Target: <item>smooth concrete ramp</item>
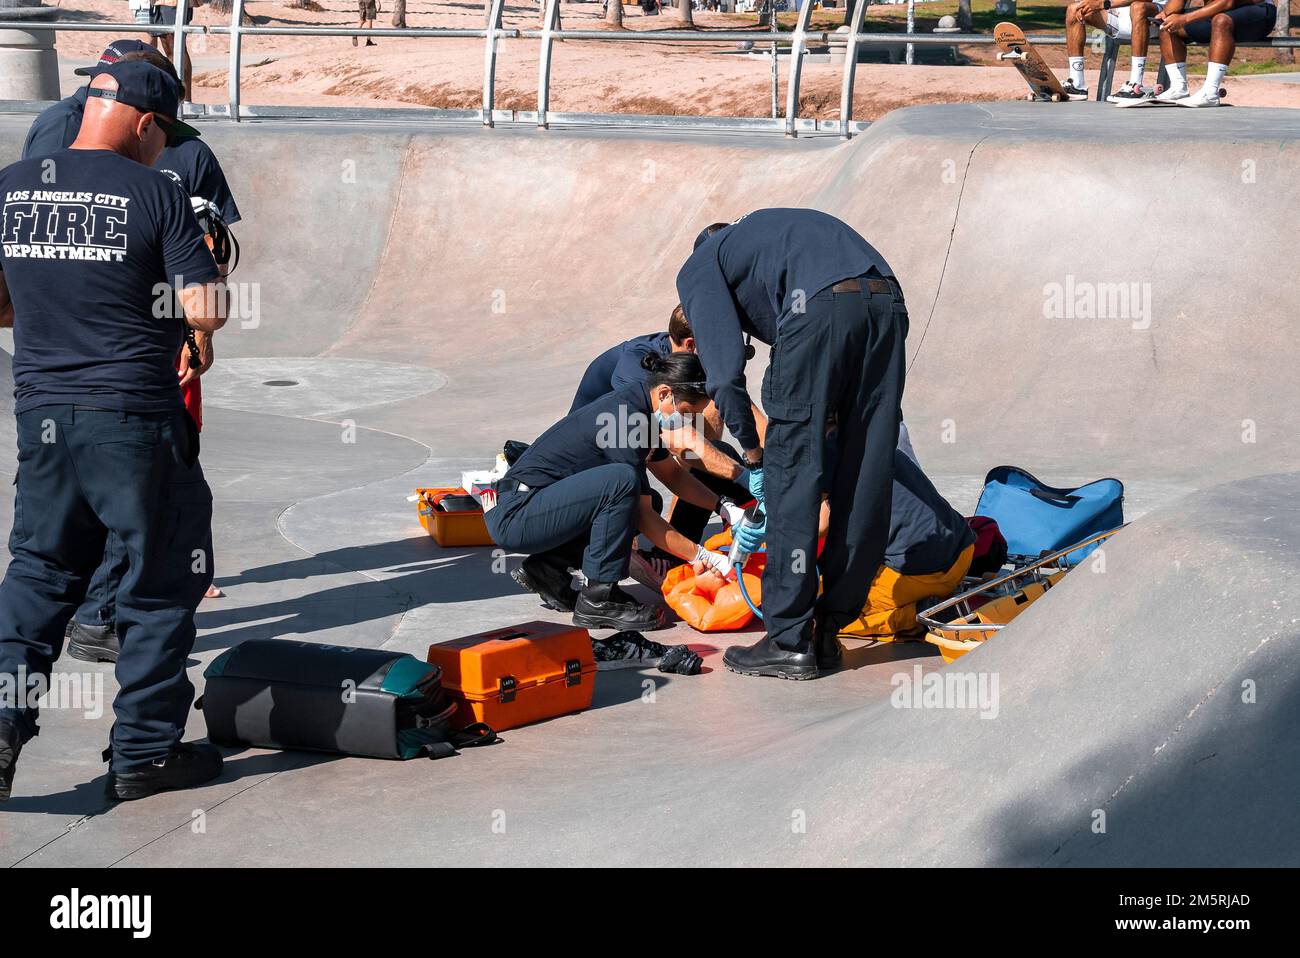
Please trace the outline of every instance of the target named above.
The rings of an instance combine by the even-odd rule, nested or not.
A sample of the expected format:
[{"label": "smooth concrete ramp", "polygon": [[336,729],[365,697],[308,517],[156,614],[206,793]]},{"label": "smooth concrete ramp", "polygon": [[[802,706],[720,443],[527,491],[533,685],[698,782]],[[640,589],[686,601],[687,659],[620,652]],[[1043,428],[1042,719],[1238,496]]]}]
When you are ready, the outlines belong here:
[{"label": "smooth concrete ramp", "polygon": [[[485,549],[441,550],[423,535],[406,495],[489,462],[506,438],[531,439],[564,411],[585,361],[620,338],[662,327],[675,300],[672,280],[700,226],[766,205],[809,205],[843,216],[886,254],[902,278],[912,319],[905,412],[922,462],[957,507],[970,511],[986,469],[1010,461],[1060,484],[1112,474],[1126,481],[1131,525],[1105,551],[1105,569],[1081,568],[987,647],[944,669],[925,644],[851,648],[846,670],[810,684],[744,679],[721,670],[721,647],[754,637],[666,633],[705,652],[709,673],[691,678],[636,671],[600,674],[593,710],[504,735],[504,744],[438,763],[390,763],[251,750],[229,756],[226,775],[208,789],[107,809],[98,759],[112,717],[53,712],[23,757],[13,799],[0,812],[0,859],[7,864],[807,864],[1228,865],[1300,863],[1300,833],[1290,809],[1299,779],[1297,667],[1300,446],[1296,439],[1295,208],[1300,197],[1299,118],[1287,110],[1119,111],[1097,106],[1008,103],[899,110],[855,140],[408,127],[380,122],[276,121],[203,125],[240,199],[245,312],[220,335],[208,390],[204,461],[217,498],[217,578],[229,597],[202,605],[192,677],[221,649],[248,638],[281,636],[406,650],[547,613],[516,588]],[[934,673],[998,689],[993,708],[898,708],[900,688]],[[0,139],[14,156],[30,117],[4,117]]]}]

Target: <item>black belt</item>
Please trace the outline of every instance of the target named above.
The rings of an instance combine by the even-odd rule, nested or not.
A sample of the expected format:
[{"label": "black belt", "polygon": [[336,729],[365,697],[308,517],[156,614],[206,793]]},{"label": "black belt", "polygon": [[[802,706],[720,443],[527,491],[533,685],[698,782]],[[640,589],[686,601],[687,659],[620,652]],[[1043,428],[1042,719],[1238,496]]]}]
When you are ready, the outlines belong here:
[{"label": "black belt", "polygon": [[530,491],[534,488],[516,480],[508,478],[503,478],[498,480],[494,484],[494,488],[499,496],[506,493],[515,492],[525,492]]},{"label": "black belt", "polygon": [[866,291],[872,294],[894,294],[898,288],[896,282],[891,279],[858,277],[845,280],[836,283],[830,287],[831,293],[860,293],[865,285]]}]

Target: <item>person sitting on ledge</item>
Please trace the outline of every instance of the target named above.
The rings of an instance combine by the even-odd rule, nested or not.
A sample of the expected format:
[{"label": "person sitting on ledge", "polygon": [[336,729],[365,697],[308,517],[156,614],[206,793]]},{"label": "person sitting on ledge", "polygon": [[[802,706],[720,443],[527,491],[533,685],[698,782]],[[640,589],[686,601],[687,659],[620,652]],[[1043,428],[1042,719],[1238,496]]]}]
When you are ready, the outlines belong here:
[{"label": "person sitting on ledge", "polygon": [[[1187,107],[1214,107],[1220,105],[1219,91],[1238,42],[1251,42],[1266,39],[1275,27],[1277,12],[1275,0],[1213,0],[1188,13],[1182,13],[1186,0],[1170,0],[1163,12],[1156,17],[1160,24],[1160,43],[1169,78],[1169,87],[1155,98]],[[1187,80],[1186,49],[1189,41],[1209,45],[1206,79],[1200,91],[1190,95]]]}]

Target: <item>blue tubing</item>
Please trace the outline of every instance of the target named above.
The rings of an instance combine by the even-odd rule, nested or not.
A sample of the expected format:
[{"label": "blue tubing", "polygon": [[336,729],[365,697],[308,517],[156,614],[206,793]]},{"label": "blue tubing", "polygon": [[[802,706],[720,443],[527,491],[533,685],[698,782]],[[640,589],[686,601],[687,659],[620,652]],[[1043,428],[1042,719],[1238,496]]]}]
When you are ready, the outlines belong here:
[{"label": "blue tubing", "polygon": [[[744,601],[761,622],[763,619],[763,614],[750,598],[745,588],[743,567],[737,571],[737,581],[740,593]],[[763,548],[749,555],[761,554],[765,554],[767,549]]]},{"label": "blue tubing", "polygon": [[[755,615],[762,621],[764,617],[759,608],[753,603],[748,594],[744,583],[743,568],[737,571],[737,580],[739,591],[744,601]],[[766,554],[766,549],[764,548],[750,554]],[[819,570],[815,566],[815,574],[820,575]]]}]

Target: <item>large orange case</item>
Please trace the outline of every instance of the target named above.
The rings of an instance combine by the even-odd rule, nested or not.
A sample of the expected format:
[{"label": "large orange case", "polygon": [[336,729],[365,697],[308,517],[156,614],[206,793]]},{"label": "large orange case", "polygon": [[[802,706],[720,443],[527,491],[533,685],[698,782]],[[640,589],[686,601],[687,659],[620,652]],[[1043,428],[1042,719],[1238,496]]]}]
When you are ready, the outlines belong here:
[{"label": "large orange case", "polygon": [[534,621],[429,646],[427,661],[443,668],[442,685],[460,706],[452,721],[458,729],[480,721],[499,731],[589,708],[592,700],[596,670],[589,632],[571,625]]}]

